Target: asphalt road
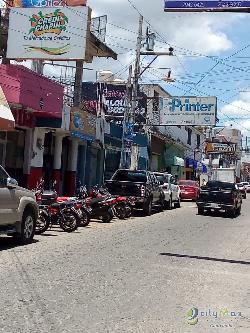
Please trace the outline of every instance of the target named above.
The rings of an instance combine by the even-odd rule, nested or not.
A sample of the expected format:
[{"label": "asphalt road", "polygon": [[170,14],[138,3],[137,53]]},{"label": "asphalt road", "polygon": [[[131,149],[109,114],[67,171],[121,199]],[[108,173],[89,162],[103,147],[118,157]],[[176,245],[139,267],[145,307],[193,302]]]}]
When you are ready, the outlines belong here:
[{"label": "asphalt road", "polygon": [[[19,247],[9,238],[0,237],[0,332],[9,333],[23,332],[92,333],[140,332],[144,333],[159,332],[174,333],[205,332],[223,332],[246,333],[250,331],[250,194],[248,199],[244,201],[242,215],[236,219],[226,218],[220,215],[215,216],[198,216],[195,204],[190,202],[183,203],[180,209],[155,214],[150,217],[139,216],[127,221],[116,221],[110,224],[92,223],[89,227],[70,234],[55,230],[47,232],[44,236],[36,237],[36,242],[28,246]],[[194,320],[188,323],[187,311],[194,307],[193,314]]]}]

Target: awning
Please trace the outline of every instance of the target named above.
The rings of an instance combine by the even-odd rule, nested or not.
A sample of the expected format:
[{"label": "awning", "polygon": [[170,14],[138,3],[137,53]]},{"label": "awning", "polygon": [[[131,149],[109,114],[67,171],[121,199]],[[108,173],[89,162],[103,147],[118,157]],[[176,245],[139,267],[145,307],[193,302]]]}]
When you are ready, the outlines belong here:
[{"label": "awning", "polygon": [[175,166],[179,166],[184,167],[185,166],[185,162],[184,159],[176,156],[174,156],[174,164]]},{"label": "awning", "polygon": [[0,87],[0,131],[2,131],[13,130],[15,125],[15,120],[12,113],[1,86]]}]

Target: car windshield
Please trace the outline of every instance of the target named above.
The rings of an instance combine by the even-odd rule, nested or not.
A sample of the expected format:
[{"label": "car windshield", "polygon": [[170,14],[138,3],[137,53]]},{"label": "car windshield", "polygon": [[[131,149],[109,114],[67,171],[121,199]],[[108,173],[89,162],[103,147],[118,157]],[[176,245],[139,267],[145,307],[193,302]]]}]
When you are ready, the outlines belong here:
[{"label": "car windshield", "polygon": [[112,180],[117,181],[121,181],[138,182],[147,182],[147,178],[146,173],[147,172],[139,171],[120,170],[113,175]]},{"label": "car windshield", "polygon": [[158,181],[162,184],[166,183],[167,182],[168,182],[167,178],[162,174],[155,174],[156,177]]},{"label": "car windshield", "polygon": [[193,181],[179,181],[179,185],[188,186],[196,186],[196,183]]},{"label": "car windshield", "polygon": [[236,184],[232,183],[217,181],[209,181],[206,185],[205,187],[213,189],[235,189],[235,185]]}]

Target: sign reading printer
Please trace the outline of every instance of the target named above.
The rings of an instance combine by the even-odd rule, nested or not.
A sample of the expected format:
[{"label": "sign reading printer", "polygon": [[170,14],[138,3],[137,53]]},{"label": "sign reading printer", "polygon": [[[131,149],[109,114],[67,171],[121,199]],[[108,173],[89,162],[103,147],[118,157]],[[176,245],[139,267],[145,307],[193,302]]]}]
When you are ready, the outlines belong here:
[{"label": "sign reading printer", "polygon": [[210,126],[216,124],[217,104],[217,97],[186,97],[173,97],[164,99],[163,104],[163,108],[160,115],[160,125],[167,125],[171,126],[176,125]]}]

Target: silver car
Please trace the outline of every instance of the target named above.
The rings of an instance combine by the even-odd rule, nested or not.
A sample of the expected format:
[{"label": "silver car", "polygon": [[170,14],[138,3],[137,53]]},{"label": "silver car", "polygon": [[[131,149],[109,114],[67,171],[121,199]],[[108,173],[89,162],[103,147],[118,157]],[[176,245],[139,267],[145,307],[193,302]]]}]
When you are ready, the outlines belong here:
[{"label": "silver car", "polygon": [[14,237],[23,244],[27,244],[32,242],[34,236],[35,230],[36,221],[38,216],[38,207],[34,193],[26,189],[19,187],[17,181],[9,176],[2,166],[0,166],[0,234],[6,234]]}]

